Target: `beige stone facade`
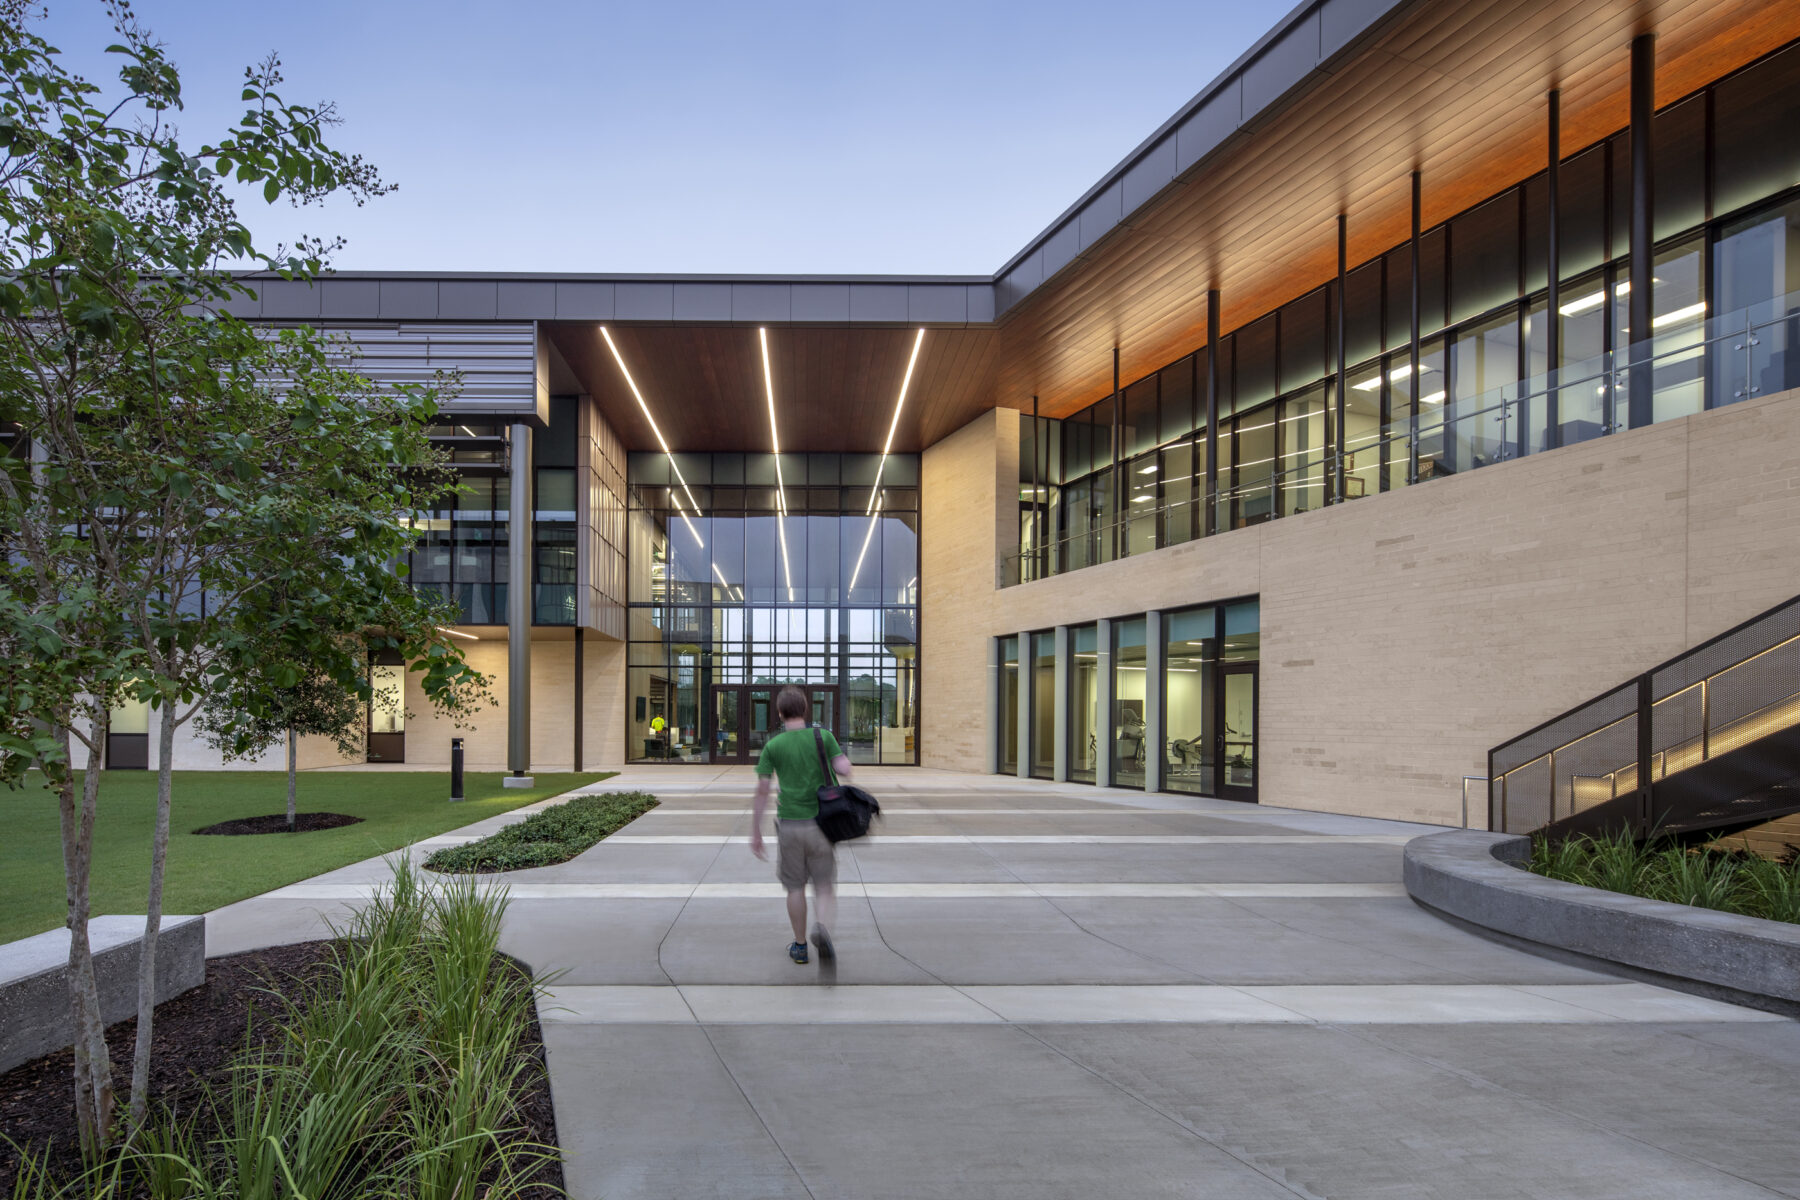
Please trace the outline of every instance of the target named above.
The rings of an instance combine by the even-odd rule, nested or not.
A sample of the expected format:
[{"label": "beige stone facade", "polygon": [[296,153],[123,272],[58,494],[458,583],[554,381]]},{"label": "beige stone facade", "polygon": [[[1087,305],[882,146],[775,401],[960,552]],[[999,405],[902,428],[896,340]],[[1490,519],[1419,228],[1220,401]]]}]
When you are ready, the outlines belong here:
[{"label": "beige stone facade", "polygon": [[[923,580],[925,765],[983,770],[990,731],[980,719],[991,637],[1244,596],[1261,598],[1260,797],[1268,804],[1457,824],[1463,775],[1483,775],[1489,747],[1800,591],[1800,393],[1789,392],[1012,588],[995,588],[995,559],[1016,538],[1017,420],[990,413],[926,452]],[[1470,823],[1484,822],[1477,795]]]}]

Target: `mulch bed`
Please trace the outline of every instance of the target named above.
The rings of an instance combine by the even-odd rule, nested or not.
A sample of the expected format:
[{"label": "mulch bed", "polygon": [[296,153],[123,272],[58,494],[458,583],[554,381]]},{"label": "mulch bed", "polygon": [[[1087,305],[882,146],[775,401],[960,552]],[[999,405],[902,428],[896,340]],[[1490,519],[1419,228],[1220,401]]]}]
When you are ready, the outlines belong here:
[{"label": "mulch bed", "polygon": [[[159,1102],[184,1111],[201,1102],[206,1080],[222,1086],[229,1061],[245,1045],[252,1007],[259,1016],[253,1033],[258,1043],[267,1043],[280,1031],[263,1017],[275,1008],[269,990],[288,991],[330,969],[331,942],[314,941],[207,960],[207,983],[157,1007],[150,1084],[152,1108]],[[10,1195],[19,1163],[15,1142],[34,1149],[51,1146],[55,1171],[60,1174],[79,1171],[80,1161],[73,1097],[73,1051],[64,1050],[0,1074],[0,1196]],[[521,1099],[520,1114],[528,1140],[555,1147],[557,1140],[541,1031],[534,1013],[524,1044],[539,1066],[532,1089]],[[106,1030],[120,1112],[127,1105],[136,1029],[134,1019],[112,1025]],[[535,1181],[561,1190],[563,1179],[560,1161],[551,1160],[539,1170]]]},{"label": "mulch bed", "polygon": [[[285,833],[290,832],[285,812],[271,815],[230,820],[194,830],[195,835],[221,835],[228,836]],[[334,828],[360,823],[363,818],[343,814],[318,812],[316,813],[296,813],[294,833]]]}]

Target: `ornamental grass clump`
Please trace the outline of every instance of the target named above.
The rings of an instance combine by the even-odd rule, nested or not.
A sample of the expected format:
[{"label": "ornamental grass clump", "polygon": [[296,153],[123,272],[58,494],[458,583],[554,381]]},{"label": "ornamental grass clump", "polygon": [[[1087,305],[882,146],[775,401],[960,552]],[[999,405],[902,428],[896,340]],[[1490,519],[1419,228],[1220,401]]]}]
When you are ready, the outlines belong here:
[{"label": "ornamental grass clump", "polygon": [[487,873],[526,869],[567,862],[658,804],[654,795],[641,792],[612,792],[595,795],[580,795],[545,809],[478,841],[437,850],[425,862],[426,869],[447,873]]},{"label": "ornamental grass clump", "polygon": [[268,1011],[252,1020],[274,1036],[252,1039],[193,1113],[161,1112],[107,1160],[73,1181],[53,1180],[28,1158],[11,1200],[67,1200],[130,1195],[162,1200],[356,1200],[368,1197],[405,1197],[411,1200],[508,1200],[557,1194],[535,1177],[558,1150],[529,1139],[520,1104],[542,1068],[527,1042],[538,988],[525,972],[497,952],[507,894],[471,878],[425,887],[404,858],[394,861],[394,880],[341,931],[332,968],[291,995],[271,992]]},{"label": "ornamental grass clump", "polygon": [[1562,881],[1674,903],[1800,924],[1800,860],[1774,861],[1741,851],[1715,845],[1691,846],[1666,837],[1639,843],[1621,831],[1597,837],[1577,836],[1554,842],[1542,837],[1534,838],[1529,870]]}]

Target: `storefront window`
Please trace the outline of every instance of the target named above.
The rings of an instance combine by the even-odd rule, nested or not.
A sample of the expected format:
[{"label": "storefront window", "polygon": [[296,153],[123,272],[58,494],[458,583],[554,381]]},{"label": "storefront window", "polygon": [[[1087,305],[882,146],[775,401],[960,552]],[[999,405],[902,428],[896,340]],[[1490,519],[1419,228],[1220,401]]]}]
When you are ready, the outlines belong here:
[{"label": "storefront window", "polygon": [[1149,698],[1146,671],[1146,620],[1140,617],[1113,622],[1113,711],[1111,719],[1113,743],[1112,782],[1114,786],[1144,788],[1147,751],[1145,737]]},{"label": "storefront window", "polygon": [[1215,738],[1209,681],[1218,658],[1215,610],[1209,607],[1165,614],[1163,619],[1164,637],[1164,789],[1202,795],[1213,795]]},{"label": "storefront window", "polygon": [[1095,782],[1098,753],[1098,696],[1099,674],[1097,626],[1091,624],[1070,628],[1071,660],[1068,673],[1069,699],[1069,759],[1071,780],[1089,783]]},{"label": "storefront window", "polygon": [[998,677],[999,692],[996,710],[998,714],[997,731],[999,738],[997,760],[999,773],[1009,775],[1017,774],[1019,705],[1019,640],[1016,636],[1000,639],[1000,669]]},{"label": "storefront window", "polygon": [[1033,778],[1049,779],[1053,778],[1056,731],[1055,660],[1055,635],[1049,632],[1031,634],[1032,649],[1031,755],[1030,774]]}]

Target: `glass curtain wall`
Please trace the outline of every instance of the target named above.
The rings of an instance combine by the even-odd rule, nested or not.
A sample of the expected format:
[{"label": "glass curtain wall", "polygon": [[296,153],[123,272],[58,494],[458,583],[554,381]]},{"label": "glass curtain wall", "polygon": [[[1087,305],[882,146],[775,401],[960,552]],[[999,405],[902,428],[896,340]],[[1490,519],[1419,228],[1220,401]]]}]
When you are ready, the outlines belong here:
[{"label": "glass curtain wall", "polygon": [[999,683],[997,734],[999,738],[997,760],[999,773],[1005,775],[1017,774],[1019,718],[1019,637],[1001,639]]},{"label": "glass curtain wall", "polygon": [[[1140,615],[1111,621],[1113,699],[1110,712],[1100,713],[1097,625],[1070,626],[1067,671],[1067,716],[1064,729],[1071,780],[1097,783],[1097,737],[1112,737],[1112,786],[1143,789],[1150,754],[1163,754],[1163,790],[1244,800],[1257,799],[1257,678],[1260,656],[1259,601],[1252,599],[1162,612],[1162,669],[1156,678],[1148,673],[1147,617]],[[1055,637],[1048,631],[1031,635],[1031,776],[1052,779],[1057,731]],[[1003,669],[995,676],[1001,689],[1016,689],[1014,638],[997,639]],[[1003,695],[997,698],[1001,736],[1016,736],[1018,714]],[[1150,744],[1147,732],[1161,714],[1162,746]],[[1002,747],[1000,773],[1015,771]]]},{"label": "glass curtain wall", "polygon": [[1215,743],[1213,670],[1218,662],[1215,609],[1203,607],[1164,614],[1164,728],[1166,762],[1164,784],[1166,790],[1209,796],[1214,794]]},{"label": "glass curtain wall", "polygon": [[1146,619],[1138,617],[1112,623],[1113,696],[1112,735],[1114,739],[1112,784],[1116,786],[1143,789],[1145,782],[1145,768],[1148,751],[1146,744],[1146,723],[1152,691],[1146,672]]},{"label": "glass curtain wall", "polygon": [[[1212,503],[1217,530],[1236,529],[1609,434],[1632,424],[1626,378],[1647,379],[1650,423],[1800,386],[1800,137],[1800,46],[1797,42],[1663,109],[1655,115],[1655,256],[1651,330],[1629,329],[1629,132],[1621,131],[1562,160],[1558,188],[1558,312],[1548,312],[1550,191],[1543,171],[1420,234],[1418,258],[1419,340],[1413,365],[1413,246],[1406,242],[1347,273],[1344,298],[1346,387],[1336,396],[1338,294],[1335,281],[1220,337],[1216,438],[1206,430],[1210,348],[1202,348],[1060,422],[1060,471],[1039,478],[1059,539],[1043,559],[1052,574],[1179,543],[1206,531],[1188,510]],[[1217,447],[1218,492],[1204,497],[1205,452]]]},{"label": "glass curtain wall", "polygon": [[1096,780],[1099,727],[1098,721],[1099,675],[1097,625],[1089,624],[1070,628],[1071,660],[1068,671],[1069,753],[1070,779],[1093,784]]},{"label": "glass curtain wall", "polygon": [[1053,779],[1056,726],[1055,670],[1056,666],[1055,637],[1053,632],[1032,633],[1032,663],[1031,730],[1030,745],[1031,757],[1029,774],[1034,778]]},{"label": "glass curtain wall", "polygon": [[833,730],[853,763],[916,764],[919,694],[918,456],[890,455],[869,515],[879,455],[783,455],[779,482],[772,454],[677,454],[678,478],[664,455],[631,454],[628,463],[629,615],[627,726],[631,760],[752,762],[770,730],[767,715],[775,690],[791,683],[808,691],[815,720]]}]

